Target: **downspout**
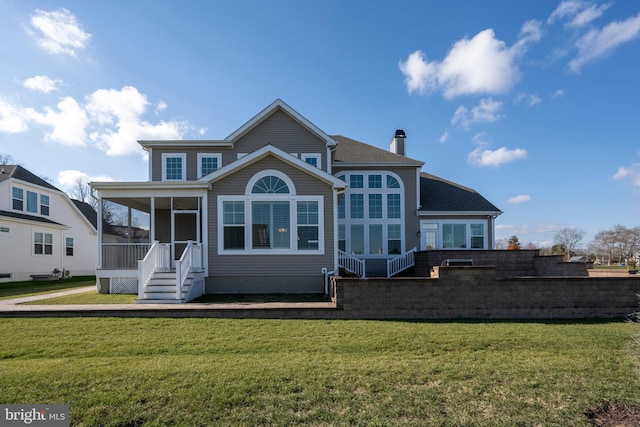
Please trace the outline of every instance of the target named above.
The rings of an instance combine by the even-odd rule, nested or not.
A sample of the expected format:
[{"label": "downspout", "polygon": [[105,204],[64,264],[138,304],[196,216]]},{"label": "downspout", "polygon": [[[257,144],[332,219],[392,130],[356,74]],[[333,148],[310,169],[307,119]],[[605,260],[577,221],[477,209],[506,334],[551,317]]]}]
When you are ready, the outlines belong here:
[{"label": "downspout", "polygon": [[[332,273],[339,271],[339,258],[338,254],[339,246],[339,239],[338,208],[338,196],[346,192],[346,188],[340,190],[334,188],[334,198],[333,202],[334,210],[333,208],[334,232],[334,269]],[[327,283],[325,279],[325,292],[327,287]]]},{"label": "downspout", "polygon": [[329,295],[328,277],[335,274],[337,270],[333,270],[333,271],[326,272],[324,275],[324,278],[325,294],[331,296],[333,295]]}]

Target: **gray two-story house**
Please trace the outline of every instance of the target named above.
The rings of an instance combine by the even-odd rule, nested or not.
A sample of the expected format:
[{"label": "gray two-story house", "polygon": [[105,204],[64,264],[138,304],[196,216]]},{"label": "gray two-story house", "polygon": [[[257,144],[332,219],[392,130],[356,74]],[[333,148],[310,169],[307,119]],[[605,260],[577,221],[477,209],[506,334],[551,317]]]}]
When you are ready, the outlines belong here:
[{"label": "gray two-story house", "polygon": [[424,163],[405,156],[406,137],[403,131],[396,131],[389,152],[342,136],[330,136],[281,100],[276,100],[224,140],[138,141],[149,154],[149,180],[145,182],[95,182],[91,184],[99,198],[148,215],[150,242],[99,243],[98,286],[102,292],[135,291],[141,302],[159,300],[184,301],[203,293],[321,293],[327,291],[327,277],[345,271],[359,275],[391,275],[410,265],[413,251],[434,248],[492,249],[494,245],[494,219],[502,212],[475,191],[420,171]]}]

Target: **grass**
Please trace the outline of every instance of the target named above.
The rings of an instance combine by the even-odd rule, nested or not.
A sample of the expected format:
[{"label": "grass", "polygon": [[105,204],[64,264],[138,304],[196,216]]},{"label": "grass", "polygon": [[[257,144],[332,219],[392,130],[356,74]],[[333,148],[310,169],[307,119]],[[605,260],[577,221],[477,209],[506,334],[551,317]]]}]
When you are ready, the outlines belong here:
[{"label": "grass", "polygon": [[138,425],[318,425],[559,426],[588,426],[584,411],[599,406],[603,399],[622,404],[639,404],[639,383],[634,363],[638,356],[631,343],[638,324],[619,322],[557,322],[553,323],[461,322],[339,321],[192,319],[49,318],[45,319],[3,319],[0,323],[0,403],[70,403],[72,425]]},{"label": "grass", "polygon": [[95,285],[95,276],[78,276],[74,278],[51,281],[34,281],[14,282],[0,283],[0,299],[8,299],[54,292],[74,288]]}]

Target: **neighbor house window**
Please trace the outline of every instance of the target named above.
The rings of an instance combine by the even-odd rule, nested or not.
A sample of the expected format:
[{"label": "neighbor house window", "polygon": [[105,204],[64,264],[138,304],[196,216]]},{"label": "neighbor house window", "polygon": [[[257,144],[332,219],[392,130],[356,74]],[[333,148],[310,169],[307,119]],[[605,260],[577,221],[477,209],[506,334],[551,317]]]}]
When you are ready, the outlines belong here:
[{"label": "neighbor house window", "polygon": [[163,180],[168,181],[182,181],[186,179],[186,154],[178,154],[162,153],[162,164],[163,170],[162,172]]},{"label": "neighbor house window", "polygon": [[316,153],[312,154],[304,153],[301,154],[301,159],[312,166],[320,168],[321,166],[321,155]]},{"label": "neighbor house window", "polygon": [[0,226],[0,233],[10,233],[10,227],[6,226]]},{"label": "neighbor house window", "polygon": [[65,241],[66,256],[73,256],[74,254],[74,241],[73,237],[67,237],[66,236]]},{"label": "neighbor house window", "polygon": [[14,210],[23,211],[24,209],[24,190],[20,188],[13,187],[12,190],[12,207]]},{"label": "neighbor house window", "polygon": [[198,153],[198,178],[205,176],[221,167],[221,154]]},{"label": "neighbor house window", "polygon": [[50,199],[48,195],[40,195],[40,212],[42,215],[49,216],[50,212]]},{"label": "neighbor house window", "polygon": [[34,254],[39,255],[52,255],[53,251],[53,235],[49,233],[35,232],[34,235]]},{"label": "neighbor house window", "polygon": [[223,236],[219,241],[222,252],[240,250],[247,253],[290,254],[324,251],[323,226],[320,213],[323,209],[323,200],[321,196],[296,196],[293,181],[281,172],[272,170],[265,170],[257,174],[249,181],[244,195],[232,196],[219,196],[218,209],[222,209],[222,222]]},{"label": "neighbor house window", "polygon": [[27,212],[36,213],[38,213],[38,196],[37,192],[27,191]]}]

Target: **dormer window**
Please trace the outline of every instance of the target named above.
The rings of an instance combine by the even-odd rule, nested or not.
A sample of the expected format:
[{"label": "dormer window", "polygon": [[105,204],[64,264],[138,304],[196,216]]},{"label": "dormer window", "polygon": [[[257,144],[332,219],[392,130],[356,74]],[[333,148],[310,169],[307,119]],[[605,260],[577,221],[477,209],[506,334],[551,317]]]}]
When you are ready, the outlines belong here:
[{"label": "dormer window", "polygon": [[320,168],[321,168],[321,155],[317,153],[304,153],[302,154],[301,155],[301,159],[307,163],[315,167]]}]

